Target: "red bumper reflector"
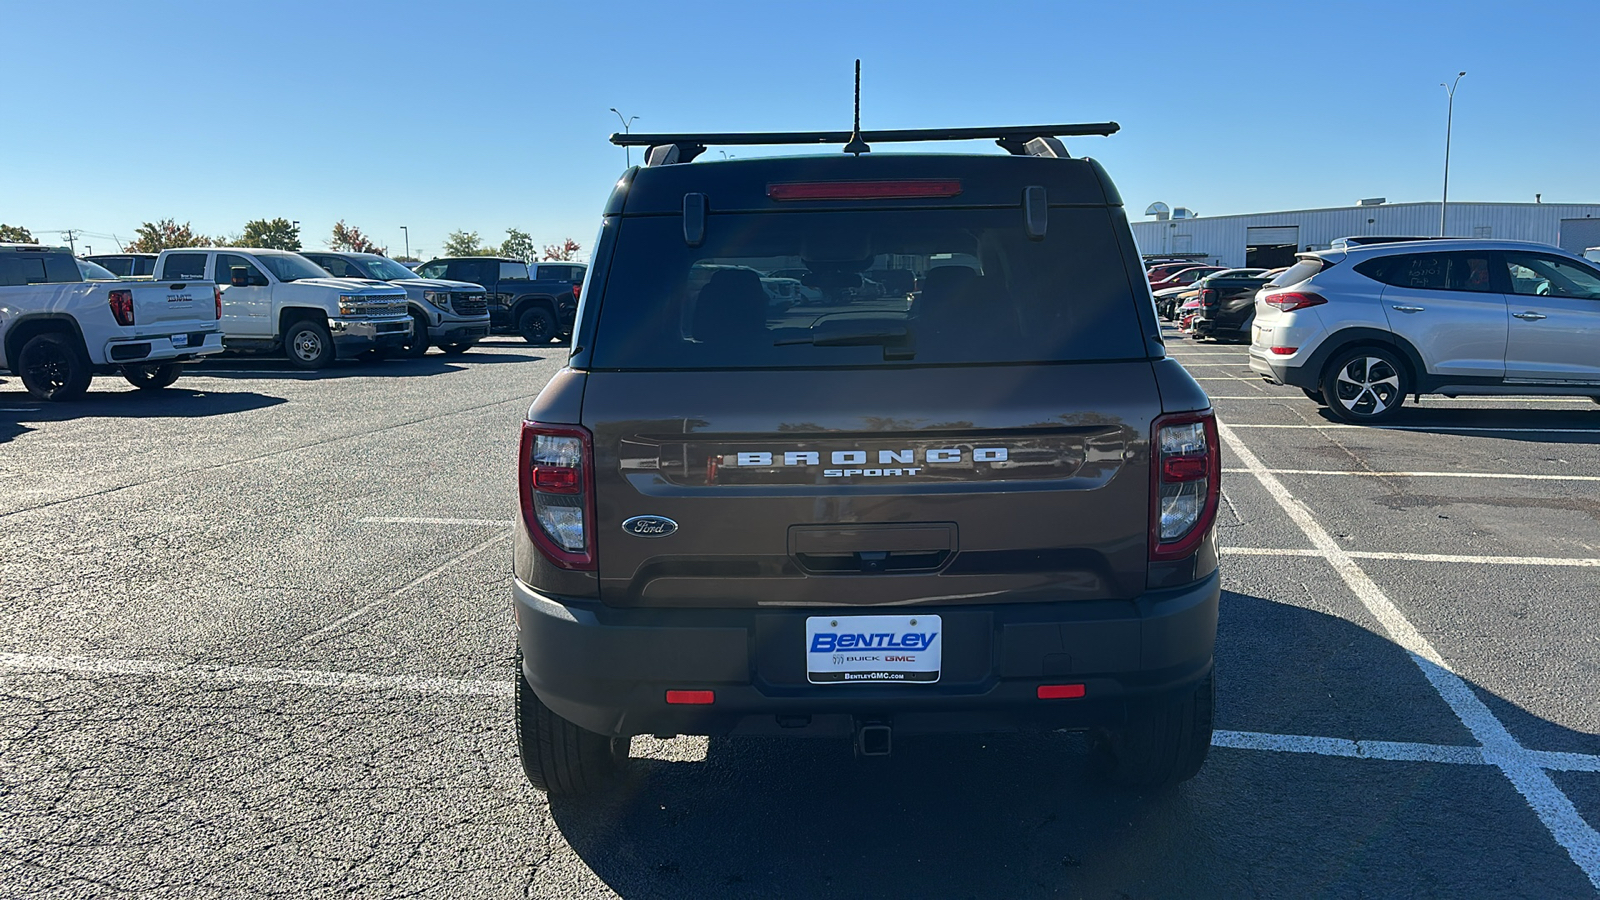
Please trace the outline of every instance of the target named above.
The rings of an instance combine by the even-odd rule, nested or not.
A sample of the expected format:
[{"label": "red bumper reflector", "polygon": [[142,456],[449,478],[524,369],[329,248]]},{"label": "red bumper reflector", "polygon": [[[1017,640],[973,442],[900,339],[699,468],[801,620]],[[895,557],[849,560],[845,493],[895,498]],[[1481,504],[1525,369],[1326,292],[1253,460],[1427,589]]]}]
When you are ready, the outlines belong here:
[{"label": "red bumper reflector", "polygon": [[1042,699],[1067,699],[1080,698],[1085,695],[1085,684],[1062,684],[1060,685],[1040,685],[1037,690],[1037,698]]},{"label": "red bumper reflector", "polygon": [[711,705],[714,701],[714,692],[709,690],[667,690],[666,695],[667,704],[684,705]]},{"label": "red bumper reflector", "polygon": [[800,200],[845,200],[900,199],[954,197],[962,192],[961,181],[953,179],[918,179],[910,180],[846,182],[816,182],[770,183],[767,192],[770,199],[779,201]]},{"label": "red bumper reflector", "polygon": [[1298,347],[1271,347],[1270,349],[1273,354],[1282,356],[1291,355],[1298,351]]}]

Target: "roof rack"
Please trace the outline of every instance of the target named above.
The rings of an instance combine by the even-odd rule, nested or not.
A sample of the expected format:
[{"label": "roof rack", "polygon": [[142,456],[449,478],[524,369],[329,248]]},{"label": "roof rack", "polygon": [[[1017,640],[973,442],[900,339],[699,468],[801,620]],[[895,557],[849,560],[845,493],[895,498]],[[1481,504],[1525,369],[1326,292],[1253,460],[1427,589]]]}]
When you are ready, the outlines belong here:
[{"label": "roof rack", "polygon": [[790,144],[849,144],[845,152],[860,153],[856,141],[891,143],[973,140],[991,139],[1011,154],[1063,158],[1069,157],[1059,138],[1066,136],[1109,136],[1121,130],[1116,122],[1047,125],[868,131],[778,132],[766,133],[612,134],[609,141],[617,146],[647,146],[646,166],[655,166],[689,162],[713,145],[738,146]]}]

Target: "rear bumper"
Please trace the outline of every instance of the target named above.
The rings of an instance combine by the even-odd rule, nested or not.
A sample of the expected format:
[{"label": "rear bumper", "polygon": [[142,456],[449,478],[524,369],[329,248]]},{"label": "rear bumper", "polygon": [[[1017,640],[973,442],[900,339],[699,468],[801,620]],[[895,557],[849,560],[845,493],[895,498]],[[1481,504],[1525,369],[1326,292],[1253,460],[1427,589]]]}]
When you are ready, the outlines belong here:
[{"label": "rear bumper", "polygon": [[1314,367],[1276,362],[1252,347],[1249,359],[1250,369],[1271,383],[1305,388],[1315,390],[1320,388],[1318,375]]},{"label": "rear bumper", "polygon": [[[110,366],[187,361],[219,353],[223,351],[223,334],[218,330],[201,330],[173,334],[108,341],[103,349],[105,363]],[[183,341],[180,347],[175,340]]]},{"label": "rear bumper", "polygon": [[[1150,593],[1136,600],[940,607],[945,637],[942,681],[929,685],[809,684],[804,671],[804,621],[826,609],[619,609],[543,596],[514,578],[513,596],[525,677],[546,706],[586,729],[607,735],[771,733],[786,734],[847,734],[857,719],[889,722],[900,732],[981,732],[1089,727],[1121,721],[1130,702],[1173,696],[1191,690],[1211,669],[1220,593],[1219,575],[1180,589]],[[714,690],[715,703],[704,706],[667,705],[666,690]],[[1084,684],[1082,699],[1039,700],[1040,684]]]}]

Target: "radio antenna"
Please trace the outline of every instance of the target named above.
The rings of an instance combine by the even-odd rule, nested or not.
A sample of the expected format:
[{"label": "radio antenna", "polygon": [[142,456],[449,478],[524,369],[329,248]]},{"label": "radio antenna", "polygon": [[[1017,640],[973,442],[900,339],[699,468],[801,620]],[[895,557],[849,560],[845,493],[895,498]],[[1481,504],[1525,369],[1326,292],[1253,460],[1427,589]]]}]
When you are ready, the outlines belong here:
[{"label": "radio antenna", "polygon": [[843,149],[847,153],[851,153],[858,156],[862,153],[870,151],[870,147],[861,137],[860,120],[861,66],[861,62],[859,58],[855,62],[855,81],[853,131],[850,139]]}]

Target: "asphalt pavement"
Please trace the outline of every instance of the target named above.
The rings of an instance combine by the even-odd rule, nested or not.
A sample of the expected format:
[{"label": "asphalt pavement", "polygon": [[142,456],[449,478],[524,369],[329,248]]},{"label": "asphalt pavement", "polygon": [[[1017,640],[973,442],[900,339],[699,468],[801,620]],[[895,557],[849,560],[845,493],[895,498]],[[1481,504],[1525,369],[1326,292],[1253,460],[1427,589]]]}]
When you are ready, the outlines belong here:
[{"label": "asphalt pavement", "polygon": [[550,801],[524,784],[511,735],[510,529],[517,422],[566,353],[497,337],[466,356],[349,363],[308,375],[269,359],[243,356],[196,365],[172,390],[147,394],[105,377],[80,404],[34,402],[11,377],[0,383],[0,897],[1086,897],[1590,897],[1600,885],[1600,407],[1586,400],[1424,400],[1391,428],[1345,428],[1295,389],[1269,386],[1247,372],[1244,347],[1171,339],[1172,352],[1202,380],[1224,423],[1224,592],[1218,649],[1218,732],[1206,769],[1178,790],[1145,795],[1111,789],[1091,777],[1082,738],[1072,734],[901,738],[891,758],[857,760],[842,740],[637,739],[622,786],[594,799]]}]

